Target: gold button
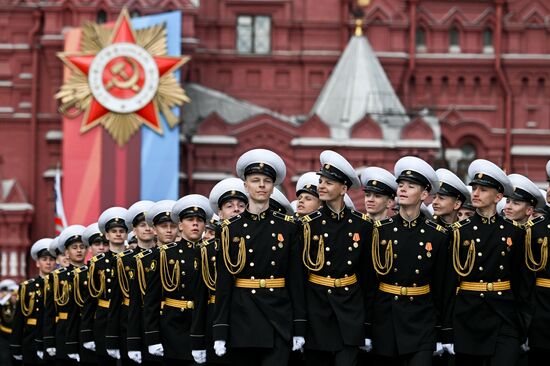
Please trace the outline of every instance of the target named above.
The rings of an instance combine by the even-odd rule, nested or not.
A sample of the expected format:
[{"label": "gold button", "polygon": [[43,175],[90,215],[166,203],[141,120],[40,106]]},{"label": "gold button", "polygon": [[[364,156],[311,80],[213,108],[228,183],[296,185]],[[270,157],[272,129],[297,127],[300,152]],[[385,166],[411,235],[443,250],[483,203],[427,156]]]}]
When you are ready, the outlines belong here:
[{"label": "gold button", "polygon": [[337,287],[341,287],[341,279],[335,279],[334,282],[334,286]]},{"label": "gold button", "polygon": [[260,278],[259,283],[260,288],[265,288],[266,286],[266,281],[265,279],[261,279]]},{"label": "gold button", "polygon": [[487,290],[489,291],[493,291],[493,284],[494,283],[490,282],[488,283],[487,284]]},{"label": "gold button", "polygon": [[188,309],[192,309],[194,308],[194,304],[193,301],[187,301],[187,307]]},{"label": "gold button", "polygon": [[484,293],[480,293],[480,297],[484,298]]},{"label": "gold button", "polygon": [[407,288],[405,287],[401,287],[400,291],[401,295],[405,296],[406,294],[407,296]]},{"label": "gold button", "polygon": [[483,267],[481,265],[479,268],[479,271],[483,271]]},{"label": "gold button", "polygon": [[421,257],[423,256],[419,255],[417,256],[418,260],[421,260],[423,258]]},{"label": "gold button", "polygon": [[505,268],[503,267],[505,266],[501,265],[499,266],[500,270],[503,270]]}]

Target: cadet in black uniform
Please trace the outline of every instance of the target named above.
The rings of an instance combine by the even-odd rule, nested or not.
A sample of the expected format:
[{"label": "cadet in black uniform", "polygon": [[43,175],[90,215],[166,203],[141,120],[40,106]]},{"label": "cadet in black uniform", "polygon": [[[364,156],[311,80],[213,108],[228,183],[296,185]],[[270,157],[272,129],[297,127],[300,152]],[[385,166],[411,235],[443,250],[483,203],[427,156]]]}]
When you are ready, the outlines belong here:
[{"label": "cadet in black uniform", "polygon": [[[206,238],[206,230],[199,247],[201,262],[202,286],[207,287],[204,291],[206,296],[201,297],[196,305],[198,309],[206,308],[196,312],[197,316],[193,323],[192,333],[201,333],[197,328],[204,329],[206,349],[206,361],[210,363],[229,363],[227,356],[220,357],[216,355],[212,347],[213,343],[212,327],[214,318],[214,313],[216,298],[216,282],[217,276],[216,263],[217,255],[219,248],[219,240],[216,240],[216,234],[219,230],[220,221],[214,221],[212,218],[206,226],[211,228],[214,233],[214,237]],[[238,178],[226,178],[215,185],[212,189],[209,196],[210,205],[213,211],[218,213],[217,217],[221,220],[230,219],[244,211],[248,200],[243,181]]]},{"label": "cadet in black uniform", "polygon": [[56,359],[56,365],[72,365],[79,361],[78,348],[78,342],[75,340],[68,341],[67,337],[68,335],[70,319],[78,314],[75,302],[73,290],[73,269],[83,266],[87,250],[86,246],[82,243],[82,237],[85,227],[81,225],[71,225],[64,229],[58,237],[58,246],[60,251],[64,252],[69,262],[68,266],[57,269],[50,274],[49,288],[45,293],[46,298],[50,297],[52,301],[47,301],[45,305],[44,322],[44,347],[49,356]]},{"label": "cadet in black uniform", "polygon": [[361,181],[365,195],[365,207],[367,215],[372,221],[383,220],[388,217],[388,211],[392,209],[395,205],[395,197],[397,188],[397,184],[394,175],[385,169],[377,167],[368,167],[361,172]]},{"label": "cadet in black uniform", "polygon": [[176,225],[172,220],[172,209],[175,203],[175,200],[161,200],[152,205],[145,213],[145,219],[149,227],[153,228],[156,238],[156,247],[141,251],[134,256],[136,267],[133,280],[129,284],[129,293],[130,303],[128,311],[127,341],[128,353],[130,358],[137,362],[140,360],[143,365],[158,365],[161,361],[161,357],[150,354],[144,342],[144,332],[143,299],[147,286],[147,277],[150,270],[151,262],[155,255],[151,254],[158,250],[158,246],[160,246],[174,242],[178,230]]},{"label": "cadet in black uniform", "polygon": [[181,364],[190,364],[197,351],[205,358],[204,334],[190,334],[190,330],[196,301],[201,294],[197,292],[201,279],[200,262],[195,250],[195,246],[200,240],[204,231],[205,222],[213,215],[207,197],[195,194],[190,194],[178,200],[172,209],[172,221],[178,221],[182,240],[161,246],[153,254],[145,293],[143,311],[144,320],[145,340],[150,353],[159,356],[164,356],[165,365]]},{"label": "cadet in black uniform", "polygon": [[[530,317],[528,303],[528,298],[532,288],[533,276],[525,264],[524,257],[525,232],[516,224],[496,214],[496,205],[504,195],[509,196],[513,193],[509,179],[500,168],[486,160],[479,159],[471,163],[468,172],[473,190],[471,195],[472,203],[476,208],[476,214],[470,218],[453,224],[452,242],[454,275],[449,279],[459,277],[458,288],[452,309],[452,323],[457,365],[515,365],[518,358],[520,345],[525,337]],[[443,346],[452,354],[453,348],[449,343]]]},{"label": "cadet in black uniform", "polygon": [[[97,358],[95,352],[89,350],[83,347],[83,340],[89,335],[93,335],[93,313],[84,313],[84,304],[90,301],[87,282],[88,278],[88,265],[83,265],[74,269],[73,280],[73,293],[76,306],[74,313],[70,316],[68,329],[66,343],[71,345],[78,344],[78,348],[71,346],[70,354],[78,353],[79,364],[86,365],[97,365]],[[100,231],[97,222],[86,227],[82,234],[82,242],[86,247],[91,248],[91,255],[93,257],[108,250],[109,246],[108,242]]]},{"label": "cadet in black uniform", "polygon": [[93,326],[93,335],[89,334],[85,334],[86,338],[83,339],[83,346],[88,349],[96,351],[99,363],[103,366],[112,365],[116,365],[116,359],[112,356],[116,356],[111,350],[111,356],[107,349],[106,333],[112,289],[116,279],[113,269],[116,265],[116,255],[124,251],[124,245],[128,231],[125,220],[127,214],[127,210],[121,207],[111,207],[103,212],[98,219],[98,225],[100,230],[109,242],[109,251],[100,254],[94,257],[90,260],[88,272],[88,288],[91,298],[84,306],[83,313],[89,313],[90,312],[94,314]]},{"label": "cadet in black uniform", "polygon": [[455,174],[448,170],[441,168],[436,171],[439,182],[433,202],[434,213],[437,218],[436,222],[445,228],[450,230],[452,224],[458,220],[458,213],[463,204],[470,199],[470,193],[467,187]]},{"label": "cadet in black uniform", "polygon": [[372,264],[374,281],[369,282],[367,308],[368,322],[372,324],[372,343],[377,365],[403,365],[412,366],[431,365],[433,352],[436,348],[437,330],[441,326],[444,300],[444,282],[447,260],[447,234],[444,228],[423,215],[420,210],[421,203],[434,193],[438,184],[437,176],[431,166],[419,158],[408,156],[400,159],[396,164],[394,169],[398,184],[397,193],[400,206],[398,215],[387,219],[375,221],[372,239]]},{"label": "cadet in black uniform", "polygon": [[9,279],[0,281],[0,364],[11,365],[12,363],[12,359],[9,348],[13,319],[15,314],[18,286],[13,280]]},{"label": "cadet in black uniform", "polygon": [[215,318],[213,327],[214,347],[218,355],[224,355],[228,346],[235,365],[283,365],[287,363],[291,347],[297,349],[303,345],[306,318],[303,293],[303,279],[298,250],[298,232],[292,217],[269,209],[269,199],[275,186],[285,180],[286,168],[281,158],[270,150],[256,149],[244,153],[237,162],[237,174],[243,180],[250,199],[247,208],[243,213],[223,222],[220,235],[221,249],[218,253]]},{"label": "cadet in black uniform", "polygon": [[22,361],[26,365],[43,364],[37,352],[42,352],[43,347],[35,342],[38,337],[37,330],[38,319],[42,316],[43,311],[45,282],[44,278],[50,274],[55,268],[55,257],[49,252],[49,247],[53,240],[49,238],[45,238],[39,240],[33,244],[30,251],[31,257],[35,261],[39,273],[36,278],[27,280],[20,285],[17,305],[14,317],[10,343],[10,347],[13,358],[18,361]]},{"label": "cadet in black uniform", "polygon": [[[128,310],[131,300],[129,292],[131,284],[135,279],[136,269],[134,255],[155,246],[153,229],[146,222],[144,213],[155,203],[151,201],[143,200],[135,203],[128,208],[126,219],[126,227],[131,230],[137,239],[137,247],[127,249],[116,255],[116,265],[112,269],[115,279],[112,289],[109,310],[106,334],[106,345],[108,353],[117,359],[121,359],[121,365],[133,365],[129,357],[126,340],[127,336]],[[134,355],[136,362],[141,360],[139,355]]]},{"label": "cadet in black uniform", "polygon": [[344,157],[332,151],[323,151],[320,156],[321,169],[318,173],[320,176],[317,191],[323,203],[322,209],[301,217],[303,238],[302,262],[308,272],[306,288],[306,298],[308,318],[308,327],[305,347],[307,363],[311,365],[356,365],[359,347],[366,345],[363,289],[365,285],[367,267],[370,266],[367,252],[372,233],[372,224],[366,215],[346,207],[344,199],[347,189],[359,187],[360,183],[354,169]]},{"label": "cadet in black uniform", "polygon": [[542,208],[546,206],[545,197],[534,183],[528,178],[519,174],[510,174],[508,177],[514,189],[513,194],[506,198],[506,202],[504,210],[504,214],[507,219],[511,220],[523,225],[529,220],[537,208]]},{"label": "cadet in black uniform", "polygon": [[[524,345],[523,350],[530,348],[528,355],[529,365],[540,365],[541,360],[548,360],[550,356],[550,267],[548,263],[548,242],[550,238],[550,220],[546,214],[527,221],[525,225],[526,232],[525,249],[525,264],[536,276],[536,285],[533,298],[533,317],[528,334],[528,346]],[[514,193],[510,198],[525,202],[536,210],[546,207],[546,201],[545,197],[535,184],[525,177],[516,175],[509,175],[510,179],[515,188]]]}]

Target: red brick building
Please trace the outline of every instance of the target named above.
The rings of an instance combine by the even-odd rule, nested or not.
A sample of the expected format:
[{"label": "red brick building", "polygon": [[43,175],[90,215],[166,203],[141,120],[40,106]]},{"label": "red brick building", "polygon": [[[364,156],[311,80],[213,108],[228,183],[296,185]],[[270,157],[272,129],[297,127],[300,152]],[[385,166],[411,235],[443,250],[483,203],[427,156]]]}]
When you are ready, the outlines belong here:
[{"label": "red brick building", "polygon": [[[550,3],[540,0],[373,0],[362,9],[363,31],[374,52],[370,54],[363,41],[351,49],[364,55],[374,54],[381,64],[403,110],[358,111],[359,104],[345,105],[334,97],[346,92],[362,96],[344,82],[332,88],[327,83],[355,31],[354,11],[363,0],[218,0],[114,1],[54,0],[46,3],[34,0],[11,0],[0,9],[0,175],[4,187],[0,199],[0,234],[0,238],[0,265],[24,263],[24,254],[14,249],[28,246],[30,241],[53,234],[53,170],[61,158],[61,119],[53,96],[62,83],[62,65],[55,53],[62,51],[65,31],[86,21],[114,21],[125,4],[135,14],[149,14],[172,10],[182,10],[182,48],[193,57],[182,74],[194,104],[184,109],[185,135],[182,140],[181,192],[207,193],[216,180],[233,173],[234,162],[240,153],[254,147],[269,147],[280,153],[288,163],[288,177],[283,187],[291,193],[297,174],[317,168],[319,151],[327,148],[336,149],[349,158],[355,166],[378,165],[388,168],[402,154],[416,154],[438,165],[447,165],[463,174],[464,168],[472,158],[487,158],[514,172],[525,174],[537,182],[544,182],[544,165],[550,156],[550,44],[547,40],[550,29]],[[373,73],[364,74],[358,65],[363,58],[355,52],[340,75],[366,81]],[[337,116],[329,114],[333,106],[340,108]],[[383,89],[378,95],[395,99]],[[10,274],[1,269],[0,276]],[[14,273],[25,271],[21,266]]]}]

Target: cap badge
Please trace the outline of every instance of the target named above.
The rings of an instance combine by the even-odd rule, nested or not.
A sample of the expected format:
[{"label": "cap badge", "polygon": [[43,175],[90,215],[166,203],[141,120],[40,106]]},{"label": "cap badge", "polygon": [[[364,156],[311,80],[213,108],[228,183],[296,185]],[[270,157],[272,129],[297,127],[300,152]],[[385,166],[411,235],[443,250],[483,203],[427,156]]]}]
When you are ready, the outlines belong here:
[{"label": "cap badge", "polygon": [[234,190],[231,191],[231,196],[232,196],[236,195],[236,191]]},{"label": "cap badge", "polygon": [[439,183],[439,187],[442,187],[444,183],[445,182],[441,181]]},{"label": "cap badge", "polygon": [[483,173],[478,173],[477,178],[481,179],[483,177]]},{"label": "cap badge", "polygon": [[376,186],[377,185],[377,181],[375,180],[373,180],[372,183],[373,186]]},{"label": "cap badge", "polygon": [[119,222],[119,218],[115,218],[114,221],[118,223]]},{"label": "cap badge", "polygon": [[407,175],[411,175],[412,173],[410,170],[406,171],[405,175],[406,174]]},{"label": "cap badge", "polygon": [[167,216],[170,216],[170,212],[166,211],[168,212],[165,212],[166,217]]},{"label": "cap badge", "polygon": [[304,187],[308,189],[311,187],[311,184],[308,184]]},{"label": "cap badge", "polygon": [[196,207],[193,207],[193,211],[198,211],[198,207],[194,206]]},{"label": "cap badge", "polygon": [[264,167],[264,163],[262,161],[260,164],[259,162],[259,167],[262,168]]},{"label": "cap badge", "polygon": [[325,164],[324,167],[324,169],[329,170],[331,167],[331,165],[329,164]]}]

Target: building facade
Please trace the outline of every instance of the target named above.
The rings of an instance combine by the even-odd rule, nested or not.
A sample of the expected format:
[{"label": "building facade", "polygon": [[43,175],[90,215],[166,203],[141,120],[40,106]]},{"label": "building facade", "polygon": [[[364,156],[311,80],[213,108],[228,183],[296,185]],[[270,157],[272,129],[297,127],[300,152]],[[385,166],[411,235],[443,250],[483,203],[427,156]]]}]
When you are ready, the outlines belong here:
[{"label": "building facade", "polygon": [[[357,166],[379,165],[390,169],[402,154],[416,154],[439,166],[448,166],[463,175],[468,162],[475,158],[488,158],[511,172],[525,174],[541,184],[545,179],[544,166],[550,155],[550,44],[546,42],[550,28],[550,3],[540,0],[370,0],[237,0],[95,1],[73,0],[14,0],[2,6],[0,20],[0,176],[4,187],[17,187],[17,196],[6,189],[0,199],[0,232],[17,232],[8,239],[0,239],[1,265],[23,263],[30,242],[54,233],[53,171],[61,159],[62,134],[61,119],[54,96],[62,84],[63,68],[55,53],[63,51],[64,34],[69,27],[79,27],[84,21],[113,22],[125,4],[135,16],[174,10],[182,10],[182,48],[193,60],[182,71],[182,82],[191,88],[192,105],[184,108],[182,145],[181,192],[207,193],[217,179],[233,174],[234,163],[240,153],[255,147],[269,147],[280,153],[288,163],[289,176],[283,187],[290,197],[297,175],[317,168],[319,151],[329,148],[342,152]],[[404,119],[395,135],[386,133],[388,111],[378,114],[368,110],[348,124],[344,111],[339,120],[326,121],[319,114],[320,108],[340,105],[327,83],[355,34],[355,18],[363,19],[363,32],[403,108],[397,115]],[[351,77],[362,71],[349,66],[342,74]],[[21,266],[13,270],[16,275],[26,270]],[[349,65],[361,57],[348,57]],[[354,199],[359,200],[361,192],[354,192]],[[322,104],[319,96],[329,93]],[[334,132],[343,125],[343,133]]]}]

